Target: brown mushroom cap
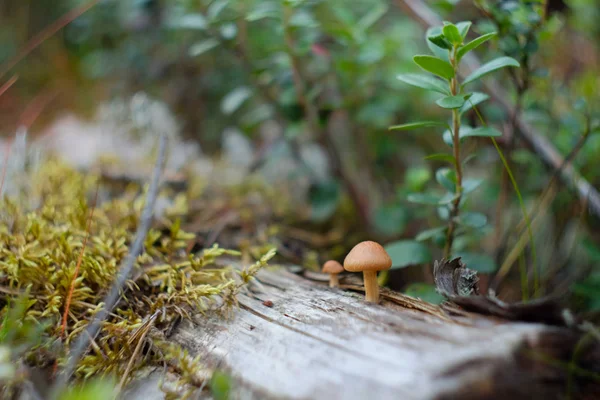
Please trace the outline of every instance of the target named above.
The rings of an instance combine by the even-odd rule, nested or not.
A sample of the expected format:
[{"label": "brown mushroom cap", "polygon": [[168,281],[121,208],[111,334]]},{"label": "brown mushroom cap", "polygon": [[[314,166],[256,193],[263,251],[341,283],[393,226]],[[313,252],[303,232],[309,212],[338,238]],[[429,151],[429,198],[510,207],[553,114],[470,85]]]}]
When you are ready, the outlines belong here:
[{"label": "brown mushroom cap", "polygon": [[325,273],[334,274],[338,274],[344,271],[344,267],[338,262],[334,260],[329,260],[323,265],[322,272]]},{"label": "brown mushroom cap", "polygon": [[392,261],[389,255],[381,245],[372,241],[365,241],[358,244],[349,252],[344,261],[344,268],[348,271],[355,272],[388,270],[392,265]]}]

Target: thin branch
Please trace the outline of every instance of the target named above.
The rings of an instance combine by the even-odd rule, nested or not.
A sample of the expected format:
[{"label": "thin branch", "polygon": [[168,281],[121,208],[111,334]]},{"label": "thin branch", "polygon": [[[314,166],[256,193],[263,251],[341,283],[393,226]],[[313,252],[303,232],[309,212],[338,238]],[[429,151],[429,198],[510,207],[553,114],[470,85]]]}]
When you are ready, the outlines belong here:
[{"label": "thin branch", "polygon": [[[517,132],[521,137],[546,165],[554,170],[560,170],[563,163],[563,158],[550,141],[527,122],[516,112],[509,97],[494,79],[488,78],[483,83],[491,97],[503,107],[508,113],[510,118],[515,118],[516,122]],[[561,171],[560,176],[563,182],[575,191],[581,200],[587,199],[590,211],[600,217],[600,193],[569,164]],[[409,15],[426,27],[441,25],[443,21],[421,0],[396,0],[396,4]],[[470,52],[463,59],[466,67],[463,76],[481,66],[480,61]]]},{"label": "thin branch", "polygon": [[65,388],[79,360],[85,353],[90,343],[90,338],[95,338],[101,327],[102,323],[113,309],[120,297],[121,292],[132,270],[136,260],[143,248],[145,239],[153,218],[154,206],[158,195],[160,178],[165,158],[167,137],[163,132],[159,140],[159,151],[143,209],[133,245],[124,261],[120,266],[117,278],[103,302],[105,306],[96,314],[88,325],[85,333],[78,336],[73,346],[65,366],[61,372],[51,390],[51,399],[56,399]]},{"label": "thin branch", "polygon": [[94,198],[94,202],[91,209],[89,217],[86,231],[86,235],[84,239],[81,251],[79,255],[69,291],[66,299],[64,312],[61,327],[61,332],[60,337],[64,337],[67,325],[67,318],[69,314],[70,307],[81,265],[90,234],[91,229],[91,225],[93,220],[94,211],[97,205],[98,194],[99,190],[100,182],[98,182]]}]

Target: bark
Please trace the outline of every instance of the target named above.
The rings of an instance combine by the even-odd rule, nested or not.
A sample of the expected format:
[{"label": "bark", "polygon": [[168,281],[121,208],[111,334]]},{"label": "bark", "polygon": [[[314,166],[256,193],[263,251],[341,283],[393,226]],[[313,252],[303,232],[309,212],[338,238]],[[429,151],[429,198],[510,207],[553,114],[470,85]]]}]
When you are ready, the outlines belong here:
[{"label": "bark", "polygon": [[283,270],[279,271],[262,271],[259,275],[260,284],[239,297],[239,307],[231,318],[199,316],[195,322],[183,322],[170,339],[188,349],[192,356],[200,355],[206,366],[226,371],[233,377],[233,399],[508,399],[600,398],[598,387],[599,354],[596,340],[569,329],[538,324],[508,322],[465,312],[455,306],[442,308],[385,289],[381,290],[381,305],[365,303],[361,286],[342,276],[340,280],[341,289],[330,289],[325,274],[322,282],[315,282]]}]

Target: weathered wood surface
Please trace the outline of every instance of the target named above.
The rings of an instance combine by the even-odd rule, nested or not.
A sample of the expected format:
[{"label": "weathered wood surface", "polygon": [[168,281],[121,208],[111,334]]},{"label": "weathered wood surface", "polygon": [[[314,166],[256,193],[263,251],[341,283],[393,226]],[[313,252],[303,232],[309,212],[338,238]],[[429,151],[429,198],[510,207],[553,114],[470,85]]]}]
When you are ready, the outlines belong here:
[{"label": "weathered wood surface", "polygon": [[[183,322],[170,339],[189,349],[192,355],[200,355],[207,366],[228,371],[235,380],[233,398],[248,399],[414,399],[559,398],[566,394],[567,373],[561,368],[554,368],[537,361],[530,355],[548,350],[558,357],[570,359],[565,350],[576,343],[572,333],[564,329],[534,324],[506,323],[482,317],[443,317],[440,309],[424,305],[427,312],[406,308],[385,299],[380,305],[365,304],[361,293],[328,288],[325,284],[310,281],[283,270],[279,271],[262,271],[259,275],[260,283],[239,298],[240,307],[228,321],[220,317],[199,317],[196,323]],[[408,305],[420,303],[408,298]],[[400,303],[405,302],[399,294]]]}]

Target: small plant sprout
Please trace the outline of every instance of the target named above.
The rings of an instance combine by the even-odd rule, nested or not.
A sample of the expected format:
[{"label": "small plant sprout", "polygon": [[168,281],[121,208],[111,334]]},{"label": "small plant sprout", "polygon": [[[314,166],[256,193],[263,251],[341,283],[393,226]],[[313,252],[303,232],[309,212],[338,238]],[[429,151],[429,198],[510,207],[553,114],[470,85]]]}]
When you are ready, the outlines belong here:
[{"label": "small plant sprout", "polygon": [[392,265],[392,261],[389,255],[381,245],[372,241],[365,241],[358,244],[349,252],[344,261],[344,269],[351,272],[363,272],[366,301],[375,303],[379,303],[379,286],[377,280],[377,272],[390,269]]},{"label": "small plant sprout", "polygon": [[420,234],[421,240],[431,238],[438,243],[443,244],[445,258],[449,258],[453,251],[452,246],[457,235],[480,229],[486,225],[487,219],[485,215],[479,213],[461,212],[467,195],[482,182],[471,179],[465,179],[463,173],[463,154],[461,154],[461,143],[469,137],[501,137],[501,132],[489,126],[473,127],[461,125],[461,118],[464,113],[489,98],[487,94],[469,91],[466,88],[487,75],[504,67],[519,67],[519,63],[511,57],[500,57],[482,65],[462,80],[459,76],[459,68],[461,61],[466,54],[496,36],[495,32],[488,33],[466,42],[466,38],[471,22],[462,22],[454,24],[445,21],[443,26],[429,29],[427,33],[427,41],[433,55],[417,55],[412,59],[422,69],[434,75],[410,74],[402,74],[397,77],[400,81],[416,87],[442,94],[436,102],[438,106],[451,112],[451,122],[429,121],[412,122],[390,127],[390,130],[409,130],[437,126],[442,126],[448,128],[442,135],[443,140],[452,150],[452,154],[441,153],[426,157],[430,160],[449,163],[452,168],[439,168],[435,175],[437,181],[446,193],[418,193],[410,195],[408,200],[415,203],[431,205],[438,207],[440,216],[445,222],[445,226],[434,228]]},{"label": "small plant sprout", "polygon": [[323,265],[322,272],[330,274],[329,286],[333,288],[339,287],[339,279],[338,274],[344,271],[344,267],[338,262],[334,260],[329,260]]}]

